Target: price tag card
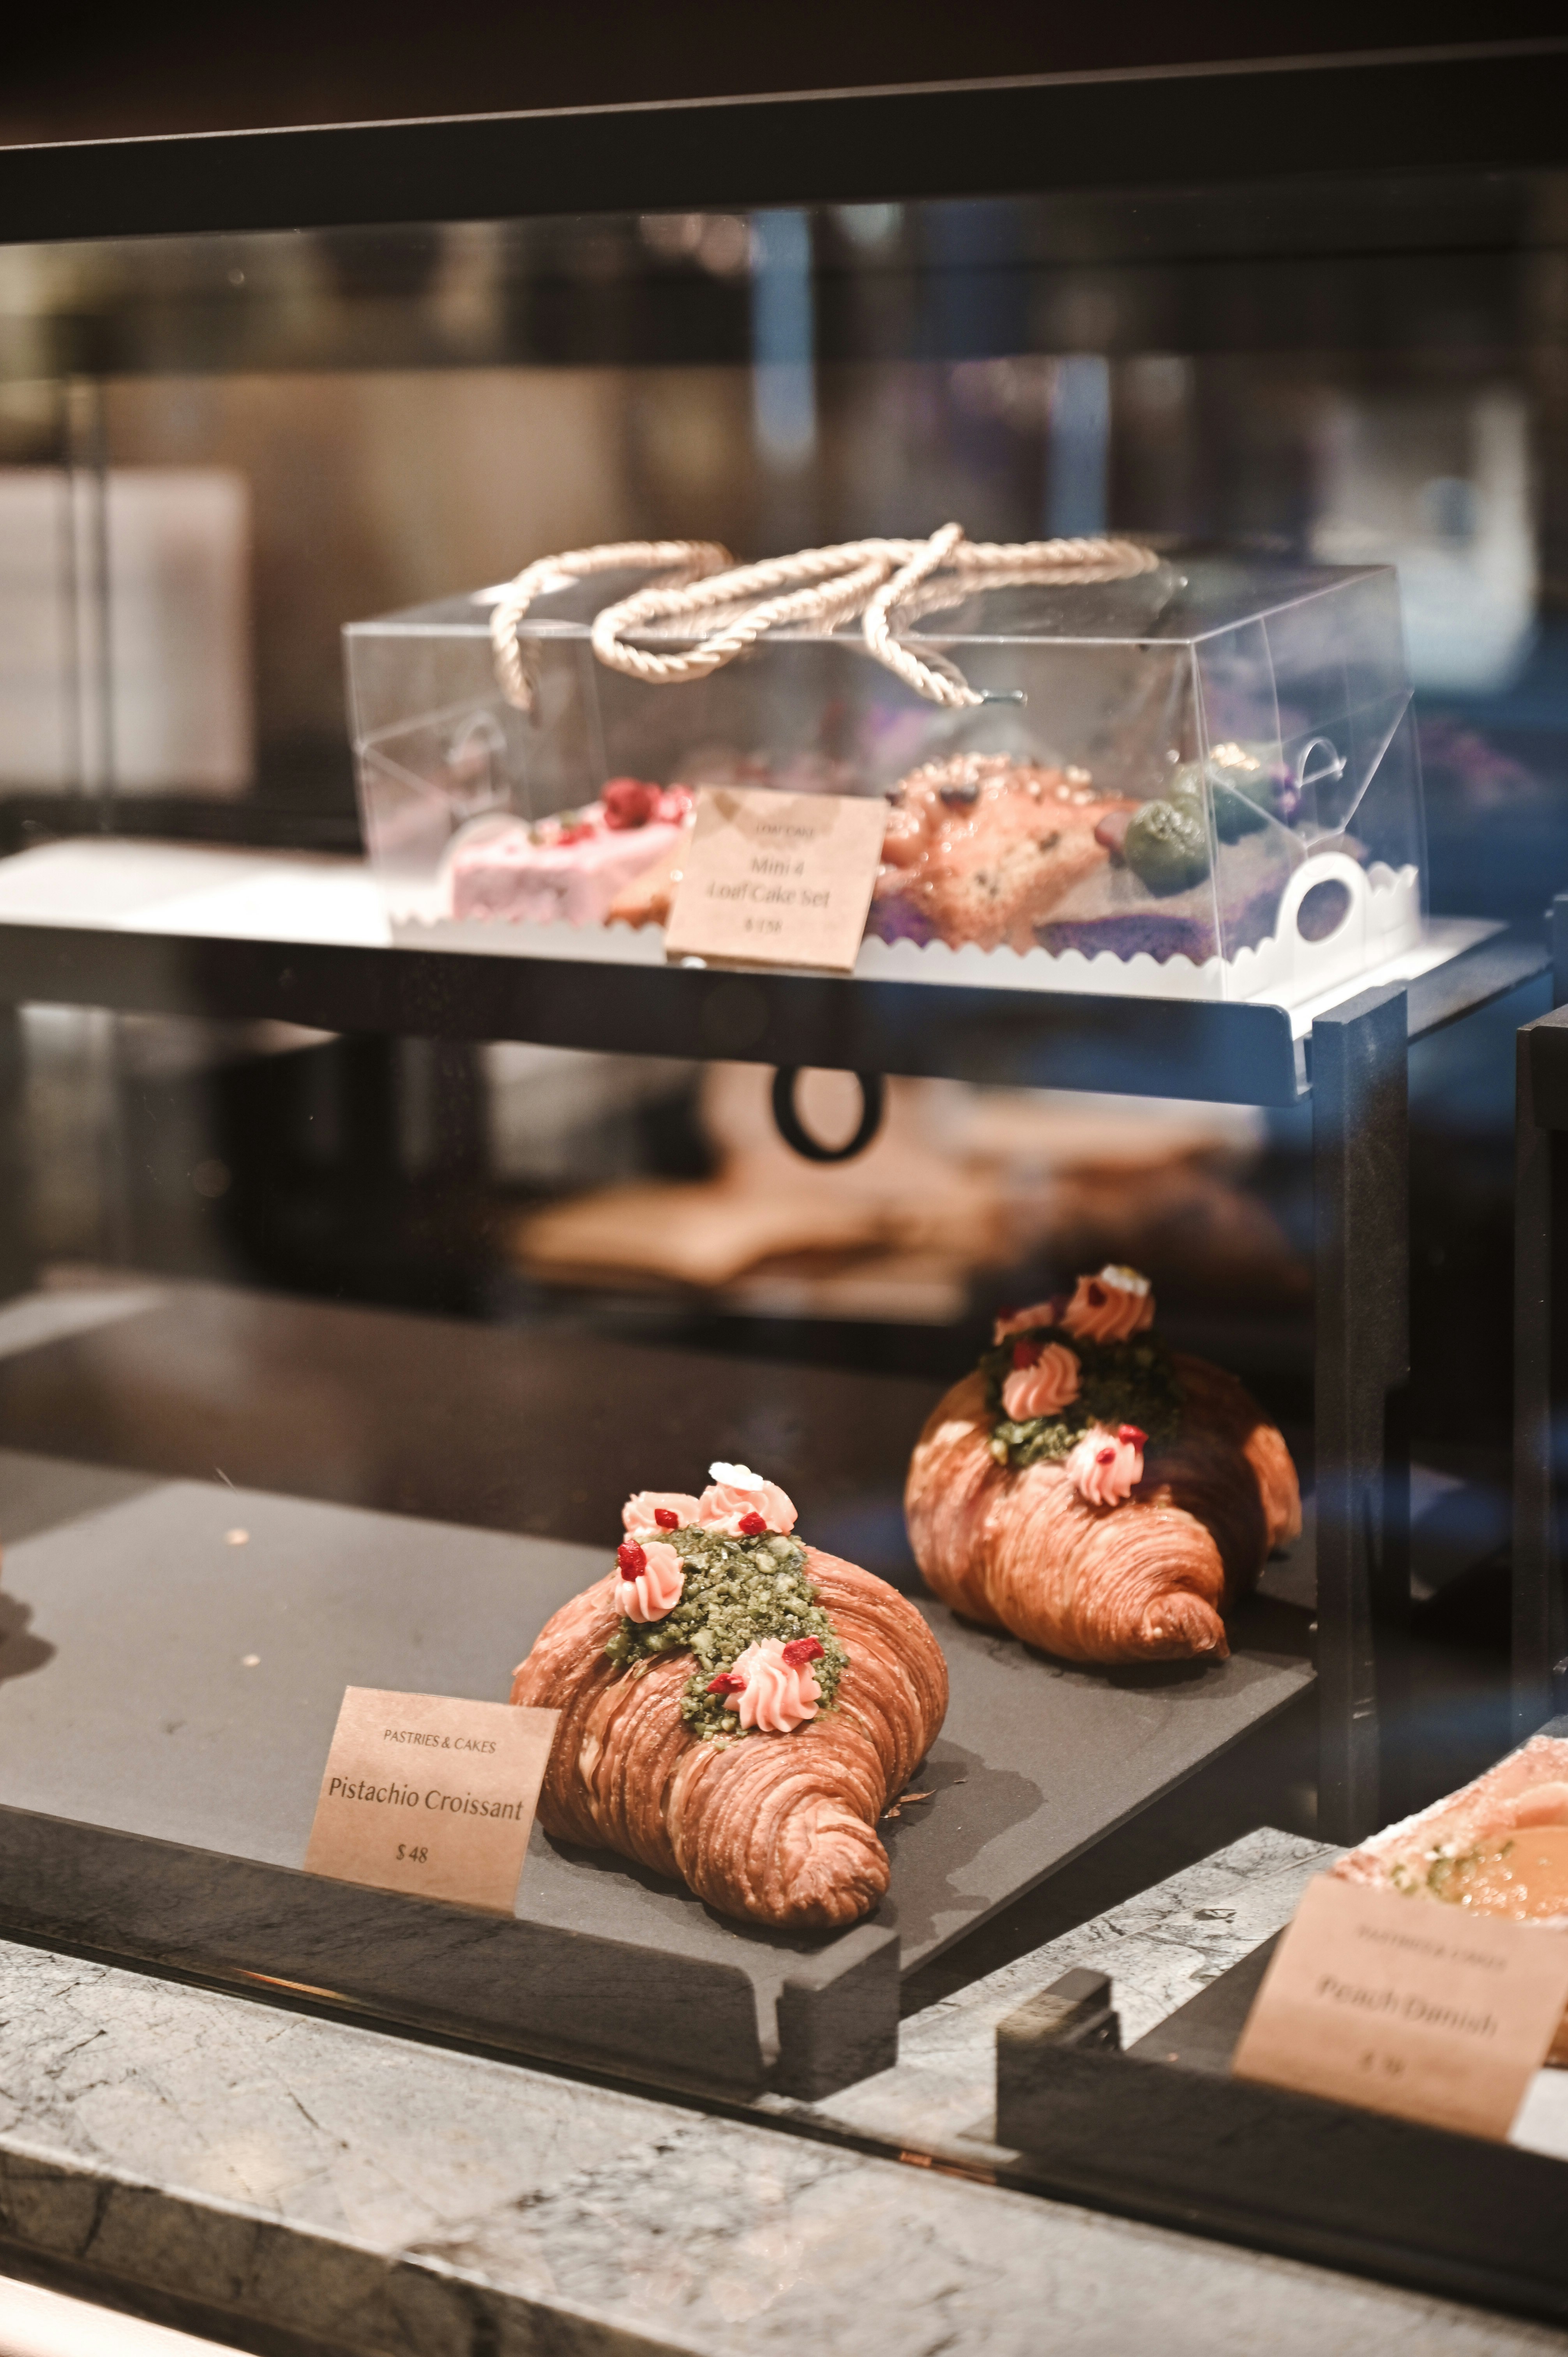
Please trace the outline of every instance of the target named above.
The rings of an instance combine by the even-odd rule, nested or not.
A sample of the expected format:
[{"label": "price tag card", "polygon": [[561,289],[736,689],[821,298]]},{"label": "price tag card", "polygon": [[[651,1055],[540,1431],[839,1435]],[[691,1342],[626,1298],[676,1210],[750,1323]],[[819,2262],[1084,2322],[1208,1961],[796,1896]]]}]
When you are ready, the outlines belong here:
[{"label": "price tag card", "polygon": [[852,969],[862,940],[880,857],[887,811],[882,800],[711,787],[699,791],[693,831],[666,932],[666,956],[711,958],[729,963],[789,965],[847,973]]},{"label": "price tag card", "polygon": [[441,1696],[349,1687],[345,1694],[320,1789],[305,1864],[306,1871],[511,1914],[543,1774],[559,1715],[557,1711]]},{"label": "price tag card", "polygon": [[1530,2081],[1543,2061],[1568,1998],[1568,1935],[1325,1876],[1311,1883],[1273,1959],[1244,2029],[1232,2065],[1237,2075],[1483,2136],[1506,2139]]}]

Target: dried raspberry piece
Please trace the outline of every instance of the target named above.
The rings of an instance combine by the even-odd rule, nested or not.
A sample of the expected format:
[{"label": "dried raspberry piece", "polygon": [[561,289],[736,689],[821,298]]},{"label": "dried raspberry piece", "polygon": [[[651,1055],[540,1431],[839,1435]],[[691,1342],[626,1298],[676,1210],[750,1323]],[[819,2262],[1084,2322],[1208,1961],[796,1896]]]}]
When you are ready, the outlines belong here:
[{"label": "dried raspberry piece", "polygon": [[621,1577],[628,1581],[634,1580],[647,1569],[647,1558],[643,1547],[633,1540],[628,1539],[618,1547],[617,1559]]},{"label": "dried raspberry piece", "polygon": [[768,1527],[765,1518],[755,1511],[741,1518],[737,1528],[742,1535],[754,1536],[765,1534]]},{"label": "dried raspberry piece", "polygon": [[668,1508],[655,1509],[654,1520],[659,1528],[670,1531],[677,1529],[680,1525],[678,1514],[672,1510]]},{"label": "dried raspberry piece", "polygon": [[1012,1364],[1015,1369],[1026,1369],[1037,1363],[1042,1354],[1042,1346],[1036,1343],[1021,1341],[1015,1344],[1012,1354]]},{"label": "dried raspberry piece", "polygon": [[705,1691],[710,1694],[720,1695],[737,1694],[745,1690],[746,1679],[730,1673],[721,1673],[711,1681]]},{"label": "dried raspberry piece", "polygon": [[1105,1466],[1114,1463],[1115,1452],[1114,1448],[1107,1447],[1096,1451],[1095,1463]]},{"label": "dried raspberry piece", "polygon": [[801,1667],[824,1657],[825,1648],[816,1638],[809,1636],[786,1642],[782,1650],[782,1660],[792,1666]]},{"label": "dried raspberry piece", "polygon": [[601,796],[607,826],[613,831],[630,831],[645,826],[655,814],[660,797],[658,786],[622,777],[607,784]]},{"label": "dried raspberry piece", "polygon": [[1147,1441],[1147,1434],[1134,1425],[1123,1424],[1119,1427],[1117,1437],[1120,1442],[1141,1449]]},{"label": "dried raspberry piece", "polygon": [[564,828],[557,838],[560,846],[569,846],[591,838],[596,831],[591,822],[579,822]]}]

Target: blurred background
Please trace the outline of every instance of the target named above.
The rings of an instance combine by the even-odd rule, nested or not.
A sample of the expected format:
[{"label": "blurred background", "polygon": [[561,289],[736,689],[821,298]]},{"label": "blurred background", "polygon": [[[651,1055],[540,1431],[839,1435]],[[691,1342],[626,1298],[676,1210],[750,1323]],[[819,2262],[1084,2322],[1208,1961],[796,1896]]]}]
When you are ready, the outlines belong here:
[{"label": "blurred background", "polygon": [[[499,580],[549,551],[625,535],[712,536],[745,556],[960,519],[972,538],[1125,531],[1399,570],[1421,726],[1433,909],[1534,925],[1568,874],[1568,176],[1368,174],[1206,188],[741,214],[613,216],[0,250],[0,846],[9,852],[82,830],[354,854],[360,846],[338,637],[344,623]],[[770,1369],[776,1403],[807,1377],[885,1376],[898,1411],[857,1410],[820,1538],[908,1579],[898,1496],[912,1415],[972,1361],[993,1311],[1113,1256],[1148,1270],[1174,1338],[1238,1369],[1311,1462],[1311,1205],[1307,1115],[895,1082],[883,1135],[853,1164],[809,1168],[778,1140],[761,1069],[32,1009],[22,1024],[27,1225],[13,1256],[57,1293],[144,1278],[211,1303],[222,1287],[525,1329],[564,1363],[588,1340]],[[1505,1609],[1513,1028],[1546,1004],[1543,985],[1418,1049],[1414,1060],[1416,1590],[1434,1661],[1463,1655],[1481,1744],[1499,1705]],[[24,1445],[104,1448],[140,1412],[120,1366],[113,1415],[84,1404],[81,1367],[0,1383],[3,1435]],[[408,1504],[406,1453],[301,1409],[288,1484]],[[199,1392],[220,1380],[199,1351],[159,1394],[163,1454],[210,1477]],[[854,1084],[826,1073],[808,1080],[805,1112],[826,1136],[854,1128]],[[537,1528],[601,1538],[597,1491],[567,1485]],[[783,1405],[756,1445],[795,1446]]]}]

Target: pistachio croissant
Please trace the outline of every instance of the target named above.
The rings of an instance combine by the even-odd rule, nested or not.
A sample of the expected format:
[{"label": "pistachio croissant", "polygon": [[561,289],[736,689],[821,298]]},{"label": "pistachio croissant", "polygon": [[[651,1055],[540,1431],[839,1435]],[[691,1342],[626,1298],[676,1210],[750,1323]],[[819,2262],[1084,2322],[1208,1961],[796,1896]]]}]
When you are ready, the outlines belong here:
[{"label": "pistachio croissant", "polygon": [[545,1831],[564,1841],[613,1850],[686,1884],[718,1912],[793,1930],[826,1929],[849,1923],[867,1912],[888,1885],[889,1862],[875,1828],[886,1805],[901,1792],[940,1727],[947,1704],[946,1663],[918,1611],[891,1587],[855,1566],[807,1547],[803,1573],[845,1659],[830,1705],[787,1733],[698,1734],[682,1710],[696,1668],[691,1651],[668,1652],[620,1666],[605,1652],[621,1629],[626,1588],[612,1573],[554,1614],[515,1674],[510,1701],[562,1712],[537,1813]]},{"label": "pistachio croissant", "polygon": [[[1068,1660],[1109,1664],[1187,1657],[1228,1657],[1223,1614],[1255,1581],[1272,1549],[1300,1532],[1297,1478],[1283,1439],[1233,1377],[1201,1360],[1163,1351],[1148,1331],[1154,1303],[1135,1272],[1110,1270],[1081,1282],[1071,1304],[1050,1303],[1000,1321],[992,1361],[954,1386],[933,1410],[913,1453],[904,1501],[913,1552],[929,1586],[955,1610]],[[1166,1415],[1157,1437],[1092,1407],[1099,1399],[1136,1399],[1139,1383]]]}]

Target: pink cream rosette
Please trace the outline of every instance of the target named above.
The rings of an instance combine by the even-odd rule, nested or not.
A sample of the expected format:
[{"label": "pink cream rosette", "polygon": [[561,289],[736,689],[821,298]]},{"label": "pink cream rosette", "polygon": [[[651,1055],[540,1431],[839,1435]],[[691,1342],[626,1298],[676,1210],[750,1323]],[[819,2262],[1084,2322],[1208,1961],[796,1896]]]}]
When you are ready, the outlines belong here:
[{"label": "pink cream rosette", "polygon": [[1144,1448],[1147,1436],[1135,1426],[1122,1425],[1114,1432],[1103,1426],[1090,1426],[1066,1459],[1066,1470],[1080,1498],[1088,1504],[1101,1508],[1119,1506],[1128,1499],[1144,1476]]},{"label": "pink cream rosette", "polygon": [[618,1549],[618,1578],[615,1599],[618,1610],[639,1626],[663,1619],[678,1604],[683,1591],[684,1569],[673,1547],[664,1541],[652,1539],[641,1544],[628,1539]]},{"label": "pink cream rosette", "polygon": [[[643,1491],[630,1496],[623,1508],[623,1528],[634,1536],[661,1529],[672,1529],[694,1525],[698,1518],[698,1500],[688,1493]],[[660,1516],[673,1514],[673,1522],[660,1521]]]},{"label": "pink cream rosette", "polygon": [[822,1691],[809,1661],[787,1659],[788,1652],[808,1650],[798,1641],[789,1647],[774,1636],[753,1642],[737,1657],[728,1676],[725,1708],[736,1711],[744,1730],[789,1734],[815,1716]]},{"label": "pink cream rosette", "polygon": [[1075,1337],[1096,1343],[1122,1343],[1152,1325],[1155,1315],[1155,1302],[1149,1282],[1135,1270],[1112,1265],[1102,1269],[1097,1277],[1081,1277],[1059,1323]]},{"label": "pink cream rosette", "polygon": [[1058,1323],[1063,1301],[1058,1297],[1025,1308],[1001,1311],[993,1325],[993,1346],[1015,1335],[1053,1326]]},{"label": "pink cream rosette", "polygon": [[701,1527],[734,1536],[760,1534],[745,1527],[757,1517],[768,1533],[787,1534],[794,1529],[798,1510],[782,1489],[751,1471],[747,1467],[718,1461],[710,1467],[711,1483],[697,1502],[696,1519]]},{"label": "pink cream rosette", "polygon": [[1002,1394],[1003,1409],[1012,1421],[1020,1423],[1056,1413],[1077,1398],[1080,1386],[1080,1364],[1075,1353],[1064,1345],[1054,1343],[1044,1346],[1036,1356],[1028,1356],[1028,1345],[1016,1347],[1015,1367],[1005,1379]]}]

